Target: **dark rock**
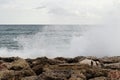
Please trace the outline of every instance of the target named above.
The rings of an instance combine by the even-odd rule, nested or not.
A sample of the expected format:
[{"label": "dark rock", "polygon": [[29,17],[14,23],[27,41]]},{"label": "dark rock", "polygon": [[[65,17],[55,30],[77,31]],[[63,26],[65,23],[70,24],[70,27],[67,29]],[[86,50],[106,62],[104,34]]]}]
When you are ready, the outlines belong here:
[{"label": "dark rock", "polygon": [[18,57],[12,57],[4,58],[6,57],[2,58],[4,57],[0,57],[0,60],[3,60],[5,62],[11,62],[15,61]]},{"label": "dark rock", "polygon": [[37,78],[39,77],[35,76],[31,76],[29,77],[25,77],[20,80],[24,80],[41,80]]},{"label": "dark rock", "polygon": [[42,74],[43,70],[43,66],[39,65],[35,66],[31,69],[38,75]]}]

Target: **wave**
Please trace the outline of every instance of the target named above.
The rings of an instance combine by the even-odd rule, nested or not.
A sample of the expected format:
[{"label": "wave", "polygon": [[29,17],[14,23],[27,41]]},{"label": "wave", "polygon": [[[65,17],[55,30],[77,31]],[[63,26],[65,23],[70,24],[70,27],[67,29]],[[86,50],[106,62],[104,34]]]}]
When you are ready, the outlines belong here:
[{"label": "wave", "polygon": [[[55,30],[55,32],[51,34],[51,30],[50,32],[48,32],[48,30],[41,33],[42,32],[39,32],[33,35],[26,35],[18,36],[17,38],[13,39],[18,42],[19,46],[22,46],[21,49],[17,50],[10,50],[6,48],[0,48],[0,53],[2,57],[19,56],[19,57],[28,58],[34,58],[44,56],[46,56],[50,58],[58,57],[62,56],[63,57],[67,57],[84,56],[95,56],[99,57],[108,56],[119,56],[120,51],[119,46],[120,48],[120,35],[119,37],[120,32],[120,28],[118,27],[108,27],[103,26],[99,27],[92,27],[86,31],[78,32],[77,35],[75,33],[73,36],[73,32],[69,33],[63,33]],[[48,29],[48,26],[47,28],[44,29]],[[63,30],[65,29],[64,27]],[[79,37],[78,35],[79,32]],[[60,30],[59,28],[58,30]],[[49,35],[47,34],[49,33]]]}]

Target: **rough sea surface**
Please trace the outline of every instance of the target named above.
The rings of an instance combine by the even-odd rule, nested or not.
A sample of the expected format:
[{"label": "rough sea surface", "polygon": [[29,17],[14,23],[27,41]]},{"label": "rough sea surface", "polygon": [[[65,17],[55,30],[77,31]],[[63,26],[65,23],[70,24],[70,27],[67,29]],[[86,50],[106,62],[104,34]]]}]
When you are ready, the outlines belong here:
[{"label": "rough sea surface", "polygon": [[[47,25],[0,25],[0,48],[16,49],[19,49],[25,46],[22,45],[20,44],[19,43],[16,39],[17,39],[22,36],[30,38],[30,36],[35,36],[36,35],[36,36],[36,38],[43,39],[44,36],[44,39],[45,45],[49,46],[53,45],[52,46],[54,45],[56,47],[60,47],[67,46],[67,43],[68,45],[70,41],[73,36],[80,36],[82,31],[84,31],[88,28],[85,28],[85,24],[84,26],[80,26],[74,25],[75,26],[70,25],[72,26],[65,25],[67,26],[58,25],[60,26],[50,25],[51,26]],[[37,36],[36,34],[37,34],[38,34]],[[38,41],[40,41],[39,39]]]},{"label": "rough sea surface", "polygon": [[[61,56],[62,56],[69,51],[67,49],[71,48],[71,42],[74,36],[75,37],[79,37],[83,34],[81,33],[87,31],[89,26],[85,25],[0,25],[0,50],[1,56],[12,56],[29,57],[46,56],[55,57],[56,55]],[[64,55],[67,56],[68,54]]]},{"label": "rough sea surface", "polygon": [[80,25],[1,25],[0,28],[0,56],[5,57],[13,56],[17,56],[25,58],[34,58],[44,56],[46,56],[50,58],[57,57],[67,57],[86,56],[95,56],[99,57],[108,56],[119,56],[120,51],[119,46],[120,48],[120,35],[119,37],[120,32],[120,28],[116,26],[116,27],[105,25],[107,26]]}]

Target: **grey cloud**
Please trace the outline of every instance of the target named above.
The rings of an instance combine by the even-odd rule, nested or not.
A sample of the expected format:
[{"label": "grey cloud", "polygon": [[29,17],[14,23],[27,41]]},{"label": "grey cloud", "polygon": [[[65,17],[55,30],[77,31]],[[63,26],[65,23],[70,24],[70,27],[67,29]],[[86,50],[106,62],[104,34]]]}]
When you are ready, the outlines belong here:
[{"label": "grey cloud", "polygon": [[0,0],[0,4],[5,4],[10,2],[11,1],[13,0]]},{"label": "grey cloud", "polygon": [[49,10],[50,15],[51,14],[60,15],[69,16],[67,15],[72,15],[72,13],[71,13],[65,9],[60,7],[55,7],[57,8],[53,8]]}]

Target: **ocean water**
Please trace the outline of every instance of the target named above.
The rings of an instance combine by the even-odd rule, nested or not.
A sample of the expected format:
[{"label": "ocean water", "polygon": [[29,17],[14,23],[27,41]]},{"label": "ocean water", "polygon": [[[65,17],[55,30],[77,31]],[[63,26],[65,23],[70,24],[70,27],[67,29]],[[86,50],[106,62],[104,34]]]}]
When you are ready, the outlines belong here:
[{"label": "ocean water", "polygon": [[15,49],[20,49],[22,46],[18,44],[18,42],[14,40],[17,38],[22,35],[23,36],[29,35],[33,35],[38,32],[42,29],[42,26],[38,27],[40,26],[35,26],[21,25],[1,25],[0,28],[0,48]]},{"label": "ocean water", "polygon": [[59,57],[67,57],[86,56],[95,56],[99,57],[108,56],[119,56],[120,50],[120,35],[119,37],[120,31],[120,27],[118,26],[114,27],[109,25],[104,26],[86,25],[1,25],[0,28],[0,55],[1,57],[5,57],[18,56],[24,58],[33,58],[46,56],[50,58]]},{"label": "ocean water", "polygon": [[82,35],[82,32],[87,30],[88,28],[88,26],[86,25],[0,25],[0,50],[1,56],[13,56],[28,57],[39,57],[43,56],[56,57],[57,55],[54,54],[58,54],[58,56],[62,56],[66,53],[67,53],[67,49],[69,49],[71,47],[70,44],[73,37],[78,37]]},{"label": "ocean water", "polygon": [[[46,25],[1,25],[0,28],[0,48],[15,49],[21,49],[25,46],[21,44],[23,43],[19,44],[21,43],[17,41],[19,41],[18,38],[22,40],[24,44],[25,40],[25,37],[31,38],[36,36],[36,39],[35,40],[39,38],[38,43],[40,43],[41,39],[43,39],[44,36],[44,41],[46,46],[53,46],[54,44],[54,47],[61,47],[65,46],[64,47],[68,44],[69,44],[70,41],[73,36],[80,36],[82,31],[84,30],[84,31],[88,28],[84,28],[87,26],[75,26],[77,25],[71,26],[73,25],[69,26],[57,26],[53,25],[55,26],[51,25],[52,26],[48,25],[50,26]],[[35,35],[38,34],[37,36]]]}]

